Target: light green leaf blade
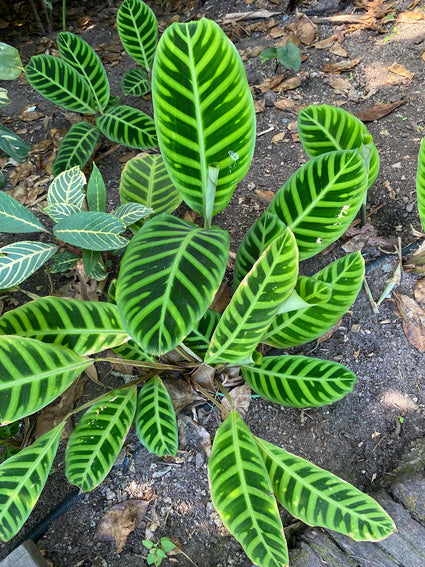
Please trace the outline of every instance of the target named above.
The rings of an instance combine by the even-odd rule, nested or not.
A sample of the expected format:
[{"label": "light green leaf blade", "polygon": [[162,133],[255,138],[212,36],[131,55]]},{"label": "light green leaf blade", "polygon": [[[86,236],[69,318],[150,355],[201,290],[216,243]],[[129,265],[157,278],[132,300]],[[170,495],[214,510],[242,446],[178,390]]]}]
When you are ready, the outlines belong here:
[{"label": "light green leaf blade", "polygon": [[119,235],[126,230],[125,224],[119,219],[107,213],[88,211],[83,211],[69,216],[58,222],[54,228],[53,232],[56,237],[72,245],[96,251],[116,250],[127,246],[129,240]]},{"label": "light green leaf blade", "polygon": [[117,208],[114,212],[113,215],[120,219],[127,227],[136,223],[142,219],[145,219],[153,213],[153,210],[146,207],[140,203],[125,203]]},{"label": "light green leaf blade", "polygon": [[87,122],[81,122],[73,124],[62,140],[61,140],[57,156],[52,168],[53,173],[55,177],[64,172],[76,166],[82,169],[89,159],[94,150],[100,135],[99,129],[95,126]]},{"label": "light green leaf blade", "polygon": [[23,66],[18,50],[12,46],[2,42],[0,42],[0,80],[13,80],[19,77],[19,76],[23,70]]},{"label": "light green leaf blade", "polygon": [[82,189],[86,182],[86,178],[79,166],[75,166],[70,169],[61,173],[54,179],[49,188],[48,193],[48,205],[65,204],[75,205],[77,207],[81,210],[81,209],[85,196]]},{"label": "light green leaf blade", "polygon": [[318,467],[307,461],[261,439],[257,438],[257,444],[271,479],[274,492],[280,503],[294,516],[310,526],[321,526],[346,535],[357,541],[377,541],[385,538],[396,530],[393,521],[377,502],[348,483],[329,472]]},{"label": "light green leaf blade", "polygon": [[36,242],[34,241],[23,241],[7,245],[0,249],[0,289],[6,289],[18,285],[24,281],[29,277],[52,257],[59,248],[55,245]]},{"label": "light green leaf blade", "polygon": [[44,487],[57,451],[61,436],[65,423],[61,423],[53,429],[39,438],[31,445],[8,459],[0,465],[0,539],[7,542],[18,533],[33,509]]},{"label": "light green leaf blade", "polygon": [[215,227],[208,230],[201,229],[195,225],[167,214],[161,214],[148,221],[136,234],[132,240],[123,258],[117,285],[117,299],[118,309],[125,328],[142,349],[151,354],[161,354],[172,350],[193,328],[211,303],[224,275],[229,251],[229,238],[227,232]]},{"label": "light green leaf blade", "polygon": [[10,100],[8,97],[7,90],[4,88],[0,87],[0,107],[6,106],[6,105],[10,104]]},{"label": "light green leaf blade", "polygon": [[236,363],[249,359],[269,325],[271,320],[278,311],[281,304],[291,293],[296,283],[298,272],[298,252],[293,233],[289,229],[285,229],[266,249],[239,286],[222,316],[214,332],[209,349],[205,357],[205,363]]},{"label": "light green leaf blade", "polygon": [[333,285],[330,299],[325,303],[276,315],[261,342],[280,348],[287,348],[300,345],[315,339],[331,329],[346,312],[354,302],[362,286],[364,275],[364,261],[360,252],[355,252],[337,260],[316,274],[313,278]]},{"label": "light green leaf blade", "polygon": [[151,90],[151,84],[146,73],[143,69],[137,67],[128,70],[124,73],[121,79],[121,88],[124,94],[139,97],[143,96]]},{"label": "light green leaf blade", "polygon": [[0,226],[1,232],[8,233],[22,233],[43,232],[47,232],[47,231],[34,214],[30,212],[27,208],[3,191],[0,191]]},{"label": "light green leaf blade", "polygon": [[294,232],[300,252],[300,261],[318,253],[341,236],[346,231],[360,208],[367,189],[367,171],[362,156],[358,150],[329,152],[312,159],[295,172],[275,196],[267,210],[276,215]]},{"label": "light green leaf blade", "polygon": [[25,68],[25,74],[29,83],[34,89],[48,100],[68,110],[85,114],[92,114],[96,112],[92,94],[89,84],[85,80],[73,67],[64,61],[56,57],[50,55],[41,54],[32,57],[29,63]]},{"label": "light green leaf blade", "polygon": [[50,216],[50,218],[56,222],[56,223],[67,217],[72,214],[80,212],[81,208],[76,205],[72,204],[64,203],[56,203],[48,206],[44,208],[44,213]]},{"label": "light green leaf blade", "polygon": [[318,407],[330,404],[340,399],[351,391],[356,381],[356,375],[344,366],[335,362],[297,355],[267,356],[262,359],[261,364],[254,363],[241,365],[241,370],[246,382],[257,393],[267,400],[286,406],[303,408],[308,407]]},{"label": "light green leaf blade", "polygon": [[22,138],[7,128],[0,124],[0,150],[1,150],[17,161],[21,162],[25,160],[27,157],[31,148]]},{"label": "light green leaf blade", "polygon": [[122,43],[127,53],[138,63],[145,69],[149,71],[154,57],[158,39],[158,24],[154,13],[142,0],[124,0],[119,9],[117,16],[117,28]]},{"label": "light green leaf blade", "polygon": [[300,309],[328,302],[332,295],[332,284],[313,278],[306,276],[298,276],[297,282],[294,290],[290,296],[283,302],[279,309],[279,313],[283,313]]},{"label": "light green leaf blade", "polygon": [[416,180],[417,200],[417,204],[420,220],[423,228],[425,231],[425,144],[423,139],[420,146],[418,158],[417,175]]},{"label": "light green leaf blade", "polygon": [[128,360],[132,360],[146,362],[158,362],[155,358],[141,349],[139,345],[131,339],[126,342],[112,349],[115,353],[124,358]]},{"label": "light green leaf blade", "polygon": [[50,403],[66,390],[82,371],[90,365],[93,361],[87,360],[65,348],[60,346],[46,344],[36,340],[17,336],[4,335],[0,337],[0,420],[1,424],[6,424],[36,412]]},{"label": "light green leaf blade", "polygon": [[155,123],[151,117],[139,110],[125,105],[118,105],[107,110],[103,115],[96,118],[96,123],[101,132],[108,138],[113,141],[131,148],[140,149],[156,148],[158,144],[155,127]]},{"label": "light green leaf blade", "polygon": [[65,457],[67,478],[70,483],[77,486],[84,492],[88,492],[100,484],[110,471],[116,460],[124,442],[135,415],[137,396],[137,387],[133,386],[126,389],[117,389],[104,396],[101,400],[94,404],[85,413],[72,433],[67,446]]},{"label": "light green leaf blade", "polygon": [[178,447],[178,435],[177,422],[171,398],[161,380],[157,375],[145,383],[138,396],[137,406],[135,420],[136,432],[139,439],[149,452],[153,453],[161,457],[165,455],[176,455]]},{"label": "light green leaf blade", "polygon": [[96,164],[93,162],[93,167],[87,186],[87,192],[86,197],[89,211],[102,212],[106,212],[106,188],[101,174]]},{"label": "light green leaf blade", "polygon": [[254,563],[263,567],[282,567],[288,565],[288,553],[282,525],[268,474],[256,444],[255,439],[236,411],[233,411],[218,429],[214,441],[208,467],[212,501],[224,524],[233,536],[240,542],[249,558]]},{"label": "light green leaf blade", "polygon": [[253,101],[246,77],[244,66],[235,47],[216,23],[202,18],[200,21],[186,24],[175,23],[166,29],[160,40],[153,66],[152,83],[152,96],[160,150],[170,177],[181,196],[190,207],[207,218],[208,199],[207,195],[209,166],[220,168],[212,214],[216,214],[227,206],[237,184],[246,174],[253,154],[255,142],[255,114]]},{"label": "light green leaf blade", "polygon": [[95,107],[102,113],[108,104],[110,96],[110,87],[106,72],[100,59],[91,46],[81,38],[69,32],[60,32],[57,36],[57,42],[58,48],[61,58],[75,69],[84,79],[90,87],[93,97]]},{"label": "light green leaf blade", "polygon": [[184,345],[191,349],[192,351],[203,359],[208,349],[214,331],[221,316],[218,312],[208,309],[204,314],[193,330],[191,332],[184,340]]}]

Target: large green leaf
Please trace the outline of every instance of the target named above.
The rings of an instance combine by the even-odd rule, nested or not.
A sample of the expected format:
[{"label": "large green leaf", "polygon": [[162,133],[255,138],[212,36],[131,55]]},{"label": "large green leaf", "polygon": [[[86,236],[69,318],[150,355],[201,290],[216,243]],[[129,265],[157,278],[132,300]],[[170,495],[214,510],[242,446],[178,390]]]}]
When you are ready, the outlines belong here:
[{"label": "large green leaf", "polygon": [[118,346],[113,348],[113,351],[120,356],[128,360],[131,360],[147,362],[157,362],[156,358],[145,352],[141,348],[136,342],[131,339],[126,342]]},{"label": "large green leaf", "polygon": [[87,192],[86,197],[89,211],[102,212],[106,212],[106,201],[107,197],[105,184],[101,174],[96,164],[93,162],[93,167],[87,186]]},{"label": "large green leaf", "polygon": [[315,279],[331,284],[332,288],[331,296],[327,302],[276,315],[262,340],[264,343],[281,348],[287,348],[303,344],[319,337],[335,325],[354,302],[362,286],[364,275],[364,260],[359,252],[354,252],[334,262],[316,274]]},{"label": "large green leaf", "polygon": [[0,334],[7,335],[19,335],[23,337],[32,338],[47,343],[52,343],[66,347],[82,356],[97,353],[124,343],[128,339],[128,335],[123,328],[119,318],[116,306],[109,303],[90,301],[82,301],[52,297],[45,297],[30,302],[5,313],[0,319]]},{"label": "large green leaf", "polygon": [[181,202],[181,198],[172,183],[166,169],[161,155],[148,155],[132,159],[128,161],[121,175],[120,192],[120,198],[122,203],[137,202],[142,204],[158,213],[171,213],[178,207]]},{"label": "large green leaf", "polygon": [[101,113],[108,104],[110,96],[110,88],[106,72],[100,59],[91,46],[81,38],[69,32],[60,32],[57,36],[57,43],[59,52],[62,59],[73,67],[85,80],[91,88],[95,106]]},{"label": "large green leaf", "polygon": [[214,332],[209,349],[205,357],[206,363],[236,363],[250,359],[252,353],[260,341],[274,315],[278,312],[280,305],[291,293],[296,283],[298,272],[298,252],[293,233],[288,229],[284,229],[281,235],[274,239],[263,253],[239,286],[222,316]]},{"label": "large green leaf", "polygon": [[34,214],[30,212],[27,208],[3,191],[0,191],[0,232],[9,233],[27,233],[47,231]]},{"label": "large green leaf", "polygon": [[140,110],[124,105],[118,105],[107,110],[103,115],[96,118],[96,123],[98,127],[105,136],[111,140],[131,148],[140,149],[155,148],[158,144],[155,127],[155,123],[152,118]]},{"label": "large green leaf", "polygon": [[[315,157],[324,153],[337,150],[360,149],[363,141],[369,134],[367,127],[358,119],[344,109],[327,105],[310,105],[298,113],[298,130],[301,141],[309,157]],[[379,170],[379,156],[375,146],[372,142],[367,187],[371,186],[377,177]]]},{"label": "large green leaf", "polygon": [[132,240],[122,260],[116,294],[119,313],[126,329],[135,341],[147,352],[153,354],[161,354],[172,350],[193,328],[211,303],[225,272],[229,249],[229,238],[227,232],[215,227],[209,230],[204,230],[191,223],[166,214],[161,214],[148,221],[136,234]]},{"label": "large green leaf", "polygon": [[87,122],[74,123],[61,141],[56,159],[52,167],[54,176],[58,176],[61,173],[75,166],[84,167],[94,150],[100,135],[99,129],[95,126]]},{"label": "large green leaf", "polygon": [[264,357],[260,364],[243,364],[240,369],[246,381],[253,390],[264,398],[284,406],[301,407],[318,407],[330,404],[340,399],[351,391],[356,381],[356,375],[344,366],[335,362],[300,356],[283,355],[277,356]]},{"label": "large green leaf", "polygon": [[328,302],[332,294],[332,285],[317,279],[306,276],[298,276],[295,288],[291,295],[283,302],[279,309],[279,313],[282,313]]},{"label": "large green leaf", "polygon": [[75,166],[70,169],[61,173],[54,179],[49,188],[48,193],[48,205],[65,204],[74,205],[80,209],[81,209],[85,196],[82,189],[86,182],[86,178],[79,166]]},{"label": "large green leaf", "polygon": [[237,412],[233,411],[219,428],[215,437],[208,466],[212,501],[224,524],[233,536],[240,542],[251,561],[263,567],[282,567],[288,565],[288,553],[282,525],[268,474],[254,437],[242,420]]},{"label": "large green leaf", "polygon": [[136,433],[142,444],[151,452],[161,457],[165,455],[176,455],[178,447],[178,435],[177,422],[171,398],[161,380],[157,375],[145,383],[138,396],[137,406],[135,419]]},{"label": "large green leaf", "polygon": [[7,128],[0,124],[0,150],[1,150],[14,159],[21,162],[27,157],[30,150],[30,146],[19,136]]},{"label": "large green leaf", "polygon": [[107,213],[88,211],[84,211],[70,215],[58,222],[54,228],[53,232],[56,237],[72,245],[97,251],[116,250],[127,246],[128,240],[120,235],[125,231],[126,226],[122,220]]},{"label": "large green leaf", "polygon": [[0,289],[6,289],[20,284],[33,274],[37,270],[57,251],[58,247],[54,245],[30,241],[23,241],[7,245],[0,249]]},{"label": "large green leaf", "polygon": [[117,389],[106,395],[89,409],[83,416],[69,439],[65,456],[67,478],[70,483],[77,486],[84,492],[90,491],[102,482],[116,461],[134,417],[136,408],[137,394],[137,387],[133,386],[127,389]]},{"label": "large green leaf", "polygon": [[394,523],[388,515],[377,502],[348,483],[329,472],[319,468],[308,461],[292,454],[261,439],[257,438],[257,444],[271,479],[274,492],[280,503],[292,514],[307,524],[313,526],[321,526],[346,535],[358,541],[374,541],[383,539],[396,530]]},{"label": "large green leaf", "polygon": [[420,148],[418,158],[417,175],[416,180],[417,200],[417,204],[419,215],[423,229],[425,230],[425,144],[423,139]]},{"label": "large green leaf", "polygon": [[367,187],[367,171],[363,158],[358,150],[346,150],[326,153],[310,160],[294,173],[274,197],[267,210],[276,215],[294,232],[302,260],[315,255],[337,239],[347,230],[361,206]]},{"label": "large green leaf", "polygon": [[64,61],[56,57],[50,55],[41,54],[32,57],[29,63],[25,68],[25,74],[28,81],[33,88],[48,100],[68,110],[85,114],[92,114],[96,112],[91,89],[89,85],[81,75],[70,65]]},{"label": "large green leaf", "polygon": [[139,97],[144,95],[151,90],[151,84],[146,73],[143,69],[137,67],[128,70],[124,73],[121,79],[121,87],[124,94]]},{"label": "large green leaf", "polygon": [[129,55],[146,70],[150,69],[157,45],[158,37],[158,24],[154,13],[142,0],[124,0],[118,11],[117,18],[117,28],[122,44]]},{"label": "large green leaf", "polygon": [[46,483],[60,440],[65,423],[61,423],[53,429],[36,440],[31,446],[27,447],[8,459],[0,465],[0,539],[8,541],[17,534],[32,511]]},{"label": "large green leaf", "polygon": [[36,340],[17,336],[1,335],[0,340],[0,423],[6,424],[31,414],[46,406],[60,395],[75,379],[80,373],[92,363],[64,347],[42,343]]},{"label": "large green leaf", "polygon": [[170,176],[181,196],[190,207],[207,218],[207,212],[212,200],[208,192],[210,166],[219,167],[219,174],[213,208],[213,214],[219,213],[228,204],[236,185],[246,174],[253,154],[255,142],[255,111],[243,64],[235,47],[216,23],[202,18],[200,21],[186,24],[175,23],[166,29],[159,43],[153,67],[152,84],[152,95],[160,149]]},{"label": "large green leaf", "polygon": [[12,80],[17,78],[22,73],[23,67],[19,52],[16,48],[0,41],[0,80]]},{"label": "large green leaf", "polygon": [[208,309],[204,314],[196,326],[184,340],[184,345],[191,349],[194,353],[203,358],[208,350],[211,338],[221,316],[218,312]]}]

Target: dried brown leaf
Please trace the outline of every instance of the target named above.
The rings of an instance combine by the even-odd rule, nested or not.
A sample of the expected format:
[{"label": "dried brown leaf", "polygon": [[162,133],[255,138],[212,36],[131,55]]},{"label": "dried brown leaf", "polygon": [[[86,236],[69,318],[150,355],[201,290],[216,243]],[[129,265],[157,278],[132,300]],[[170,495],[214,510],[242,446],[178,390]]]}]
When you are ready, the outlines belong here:
[{"label": "dried brown leaf", "polygon": [[38,107],[36,103],[30,103],[25,105],[22,109],[18,115],[20,119],[25,122],[30,122],[36,120],[45,116],[45,114],[39,110],[36,110]]},{"label": "dried brown leaf", "polygon": [[283,27],[274,27],[270,32],[270,37],[274,39],[280,38],[285,36],[288,35],[288,31],[287,28]]},{"label": "dried brown leaf", "polygon": [[228,284],[224,280],[221,284],[209,308],[220,313],[226,308],[230,300]]},{"label": "dried brown leaf", "polygon": [[409,71],[402,65],[397,63],[394,63],[388,67],[389,71],[400,76],[405,77],[410,80],[414,77],[414,73],[413,73]]},{"label": "dried brown leaf", "polygon": [[425,303],[425,278],[422,278],[416,282],[414,293],[416,301],[420,303]]},{"label": "dried brown leaf", "polygon": [[271,12],[267,10],[255,10],[257,11],[242,12],[230,13],[226,14],[223,18],[223,24],[226,24],[242,20],[255,19],[267,19],[281,14],[281,12]]},{"label": "dried brown leaf", "polygon": [[347,71],[353,68],[361,61],[358,57],[357,59],[346,61],[341,61],[324,65],[320,70],[327,73],[340,73],[344,71]]},{"label": "dried brown leaf", "polygon": [[[243,419],[246,415],[250,404],[252,394],[251,389],[245,382],[244,385],[233,388],[229,393],[231,399],[233,403],[232,407],[225,397],[221,403],[228,412],[232,411],[236,409]],[[222,410],[222,416],[223,420],[227,417],[227,413]]]},{"label": "dried brown leaf", "polygon": [[33,173],[33,166],[30,161],[26,161],[26,162],[18,164],[13,170],[10,175],[9,180],[13,188],[20,182],[25,179],[27,179],[30,174]]},{"label": "dried brown leaf", "polygon": [[325,333],[322,335],[317,339],[316,348],[321,344],[333,336],[333,335],[340,327],[342,323],[342,317],[334,326]]},{"label": "dried brown leaf", "polygon": [[277,144],[283,141],[285,137],[285,133],[283,132],[281,132],[272,137],[272,143]]},{"label": "dried brown leaf", "polygon": [[283,98],[285,99],[278,99],[274,104],[274,106],[280,110],[294,113],[296,114],[301,110],[306,107],[306,104],[302,103],[302,104],[299,103],[293,99],[287,98]]},{"label": "dried brown leaf", "polygon": [[255,190],[255,194],[259,197],[260,200],[266,204],[269,204],[273,199],[275,195],[273,191],[267,190],[266,191],[260,190]]},{"label": "dried brown leaf", "polygon": [[394,200],[396,199],[396,192],[389,182],[389,180],[385,180],[383,183],[383,185],[388,192],[391,199]]},{"label": "dried brown leaf", "polygon": [[294,31],[301,43],[308,46],[312,44],[316,37],[317,31],[317,27],[308,17],[303,14],[300,14],[295,27]]},{"label": "dried brown leaf", "polygon": [[263,98],[264,99],[256,100],[254,102],[255,113],[260,113],[264,111],[265,107],[265,99]]},{"label": "dried brown leaf", "polygon": [[425,352],[425,311],[417,304],[415,300],[406,295],[394,293],[394,296],[398,312],[402,319],[403,329],[407,339],[410,343],[422,353]]},{"label": "dried brown leaf", "polygon": [[347,57],[349,56],[347,51],[338,43],[337,43],[331,47],[329,51],[333,54],[342,57]]},{"label": "dried brown leaf", "polygon": [[214,391],[215,387],[214,388],[215,369],[207,364],[203,364],[196,369],[191,375],[192,380],[204,388],[210,391]]},{"label": "dried brown leaf", "polygon": [[364,122],[368,122],[378,120],[387,115],[404,103],[402,100],[390,103],[386,103],[378,102],[371,107],[355,114],[355,116]]},{"label": "dried brown leaf", "polygon": [[334,44],[337,39],[337,36],[338,35],[334,34],[329,37],[322,40],[316,42],[313,46],[317,49],[329,49]]},{"label": "dried brown leaf", "polygon": [[350,90],[352,89],[352,85],[349,79],[342,77],[338,75],[330,75],[324,79],[324,83],[327,84],[333,88],[336,94],[341,95],[347,95]]},{"label": "dried brown leaf", "polygon": [[164,384],[171,398],[176,415],[179,414],[185,407],[205,402],[205,398],[201,397],[194,389],[192,385],[190,384],[183,378],[168,377],[164,382]]},{"label": "dried brown leaf", "polygon": [[107,542],[115,542],[117,554],[122,551],[127,541],[128,537],[135,529],[140,527],[150,502],[143,500],[129,500],[119,503],[113,506],[104,514],[99,523],[96,530],[95,537],[98,541]]},{"label": "dried brown leaf", "polygon": [[261,92],[264,93],[269,90],[274,90],[286,79],[285,75],[276,75],[272,77],[267,79],[261,83],[257,85],[256,84],[256,88],[260,89]]},{"label": "dried brown leaf", "polygon": [[205,428],[187,415],[182,414],[178,416],[179,440],[179,446],[184,450],[189,446],[199,446],[209,459],[211,452],[211,439],[210,435]]},{"label": "dried brown leaf", "polygon": [[397,15],[397,22],[400,23],[415,23],[419,21],[424,19],[424,15],[423,12],[417,11],[406,11]]},{"label": "dried brown leaf", "polygon": [[300,86],[305,75],[304,74],[300,74],[300,75],[293,77],[290,78],[281,82],[275,89],[273,89],[275,92],[280,93],[298,88]]}]

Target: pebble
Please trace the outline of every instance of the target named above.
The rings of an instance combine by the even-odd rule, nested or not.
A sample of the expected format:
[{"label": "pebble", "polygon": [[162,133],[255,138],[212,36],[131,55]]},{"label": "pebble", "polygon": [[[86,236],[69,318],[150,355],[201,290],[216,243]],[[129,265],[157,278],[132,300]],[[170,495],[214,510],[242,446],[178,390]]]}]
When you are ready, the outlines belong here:
[{"label": "pebble", "polygon": [[277,96],[275,92],[271,90],[268,90],[265,94],[264,98],[266,107],[273,107],[277,99]]},{"label": "pebble", "polygon": [[410,213],[411,211],[412,213],[413,208],[413,204],[408,204],[406,207],[406,211]]}]

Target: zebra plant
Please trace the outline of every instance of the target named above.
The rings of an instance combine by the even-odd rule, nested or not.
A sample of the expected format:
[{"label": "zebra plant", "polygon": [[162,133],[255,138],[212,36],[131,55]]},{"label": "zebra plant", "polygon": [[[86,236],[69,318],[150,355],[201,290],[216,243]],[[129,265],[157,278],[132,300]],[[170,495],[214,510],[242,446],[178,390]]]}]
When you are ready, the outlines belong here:
[{"label": "zebra plant", "polygon": [[[238,368],[246,383],[263,398],[284,406],[300,408],[327,405],[339,400],[353,389],[357,376],[339,363],[296,355],[261,356],[256,347],[261,343],[283,347],[309,342],[330,329],[353,303],[362,284],[365,264],[359,252],[347,255],[311,277],[299,275],[299,260],[315,255],[344,232],[360,208],[368,183],[370,159],[362,146],[351,149],[332,148],[307,162],[277,193],[267,212],[250,228],[236,255],[234,295],[222,315],[209,308],[228,265],[229,233],[212,224],[212,217],[227,206],[237,183],[244,177],[254,151],[255,113],[243,65],[234,47],[216,23],[203,19],[195,23],[173,24],[160,38],[153,68],[153,100],[159,145],[169,175],[181,198],[204,218],[203,227],[163,212],[148,220],[129,243],[122,261],[117,281],[109,288],[109,303],[75,301],[49,297],[35,300],[0,317],[0,421],[4,425],[36,412],[62,394],[84,369],[94,362],[89,356],[113,348],[121,363],[138,366],[145,373],[69,413],[86,410],[68,441],[65,461],[68,481],[85,492],[95,489],[110,471],[133,422],[142,445],[159,456],[176,454],[178,447],[177,422],[167,384],[167,371],[183,374],[214,404],[216,383],[232,403],[219,377]],[[277,502],[307,524],[325,527],[361,540],[382,540],[396,529],[391,519],[373,499],[327,471],[253,434],[235,409],[222,409],[227,416],[216,433],[208,466],[212,500],[227,529],[236,537],[253,563],[265,567],[288,566],[288,553]],[[59,443],[64,421],[0,466],[0,536],[6,541],[15,535],[28,517],[45,483]],[[329,125],[333,110],[326,106],[323,115]],[[355,120],[344,113],[348,130]],[[95,362],[117,360],[97,355]],[[182,356],[163,357],[173,349]],[[208,386],[199,374],[209,374]]]}]

